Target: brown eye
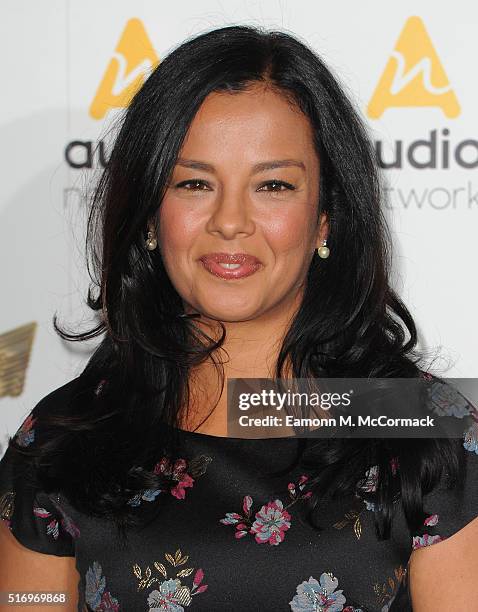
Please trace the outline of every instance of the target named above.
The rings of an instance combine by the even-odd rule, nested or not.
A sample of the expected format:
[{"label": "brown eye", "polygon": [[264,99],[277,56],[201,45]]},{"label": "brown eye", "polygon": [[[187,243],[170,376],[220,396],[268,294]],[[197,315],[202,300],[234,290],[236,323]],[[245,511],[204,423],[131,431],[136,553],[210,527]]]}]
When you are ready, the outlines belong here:
[{"label": "brown eye", "polygon": [[[188,190],[193,191],[198,191],[205,190],[197,187],[206,186],[207,188],[207,184],[203,181],[198,179],[194,179],[192,180],[184,181],[178,184],[176,188],[181,188],[183,187]],[[195,186],[192,188],[187,186],[192,185]]]},{"label": "brown eye", "polygon": [[[288,190],[294,190],[295,188],[294,186],[290,184],[283,181],[276,180],[272,180],[264,184],[261,188],[262,191],[264,187],[272,187],[272,189],[267,189],[263,191],[270,192],[282,192]],[[284,189],[281,188],[284,187]]]}]

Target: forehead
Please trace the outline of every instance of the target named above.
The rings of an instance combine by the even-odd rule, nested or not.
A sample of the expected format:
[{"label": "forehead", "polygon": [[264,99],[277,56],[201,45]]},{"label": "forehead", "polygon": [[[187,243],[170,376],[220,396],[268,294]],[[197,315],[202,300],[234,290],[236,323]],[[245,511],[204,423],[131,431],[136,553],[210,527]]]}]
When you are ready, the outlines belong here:
[{"label": "forehead", "polygon": [[184,142],[182,154],[194,156],[206,151],[210,157],[215,152],[217,157],[224,160],[235,154],[237,161],[238,154],[250,160],[262,159],[266,155],[290,157],[300,157],[305,160],[317,157],[313,141],[313,128],[308,118],[283,95],[271,89],[253,85],[250,89],[239,93],[214,92],[208,95],[198,110],[191,124]]}]

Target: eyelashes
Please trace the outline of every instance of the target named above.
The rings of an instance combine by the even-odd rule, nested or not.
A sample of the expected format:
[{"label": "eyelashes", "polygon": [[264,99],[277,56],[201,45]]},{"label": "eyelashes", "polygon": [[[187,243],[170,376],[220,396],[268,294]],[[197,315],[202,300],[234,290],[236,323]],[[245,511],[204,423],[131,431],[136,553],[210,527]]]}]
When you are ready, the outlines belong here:
[{"label": "eyelashes", "polygon": [[[259,190],[268,193],[282,193],[288,191],[292,191],[296,189],[293,185],[287,182],[275,179],[266,182],[261,185]],[[183,181],[177,184],[175,188],[183,188],[187,191],[208,191],[202,187],[208,187],[208,183],[200,179],[191,179],[189,180]],[[265,187],[269,187],[270,185],[274,189],[262,189]],[[191,185],[197,186],[195,188],[188,187]]]}]

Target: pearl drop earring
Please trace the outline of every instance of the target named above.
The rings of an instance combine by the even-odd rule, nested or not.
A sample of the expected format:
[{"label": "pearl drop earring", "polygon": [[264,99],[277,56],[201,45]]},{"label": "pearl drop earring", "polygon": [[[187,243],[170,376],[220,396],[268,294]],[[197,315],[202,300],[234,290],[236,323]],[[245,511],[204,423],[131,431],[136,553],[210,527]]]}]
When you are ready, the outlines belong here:
[{"label": "pearl drop earring", "polygon": [[320,257],[325,259],[326,258],[329,256],[330,252],[329,248],[326,245],[327,240],[323,240],[323,245],[317,248],[317,252],[319,256]]},{"label": "pearl drop earring", "polygon": [[145,245],[148,250],[152,250],[156,249],[157,245],[157,240],[155,236],[154,237],[154,232],[150,230],[147,235],[147,239]]}]

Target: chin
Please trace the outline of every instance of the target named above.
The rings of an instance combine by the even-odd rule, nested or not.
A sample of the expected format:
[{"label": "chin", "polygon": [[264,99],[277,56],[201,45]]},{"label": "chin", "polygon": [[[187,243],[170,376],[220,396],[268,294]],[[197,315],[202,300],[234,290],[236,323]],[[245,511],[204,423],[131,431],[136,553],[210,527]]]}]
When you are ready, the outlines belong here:
[{"label": "chin", "polygon": [[198,307],[196,312],[200,312],[203,316],[220,321],[231,323],[239,322],[256,319],[261,313],[251,309],[249,304],[243,308],[236,308],[229,306],[223,308],[219,308],[217,306],[209,308],[205,307]]}]

